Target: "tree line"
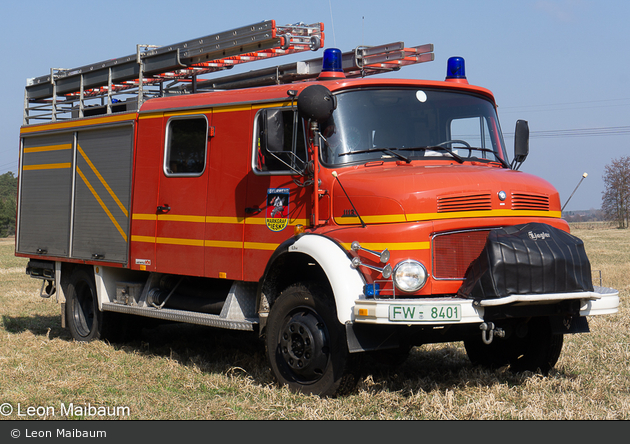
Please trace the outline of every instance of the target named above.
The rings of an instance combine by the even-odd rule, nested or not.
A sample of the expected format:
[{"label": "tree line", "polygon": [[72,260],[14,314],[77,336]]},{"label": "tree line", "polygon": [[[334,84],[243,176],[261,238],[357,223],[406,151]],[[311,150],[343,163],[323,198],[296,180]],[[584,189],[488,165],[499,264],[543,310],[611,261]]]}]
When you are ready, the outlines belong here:
[{"label": "tree line", "polygon": [[18,182],[17,178],[12,171],[7,173],[0,175],[0,237],[7,237],[15,234],[17,186]]}]

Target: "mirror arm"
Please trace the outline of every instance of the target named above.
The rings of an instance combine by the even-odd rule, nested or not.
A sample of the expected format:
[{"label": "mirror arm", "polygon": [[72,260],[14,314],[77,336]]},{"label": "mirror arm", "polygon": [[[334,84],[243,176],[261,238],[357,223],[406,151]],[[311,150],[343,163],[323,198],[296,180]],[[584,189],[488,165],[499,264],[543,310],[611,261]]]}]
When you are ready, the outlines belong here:
[{"label": "mirror arm", "polygon": [[319,198],[320,194],[319,187],[319,149],[321,141],[321,134],[319,130],[319,123],[314,120],[310,120],[310,128],[313,134],[313,154],[312,158],[313,164],[313,219],[312,224],[314,227],[319,225]]}]

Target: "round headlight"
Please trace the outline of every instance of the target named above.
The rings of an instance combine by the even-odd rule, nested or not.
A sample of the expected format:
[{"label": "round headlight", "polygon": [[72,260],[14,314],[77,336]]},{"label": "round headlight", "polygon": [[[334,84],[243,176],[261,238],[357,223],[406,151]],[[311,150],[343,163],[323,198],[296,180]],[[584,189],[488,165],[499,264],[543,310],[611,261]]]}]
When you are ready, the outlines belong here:
[{"label": "round headlight", "polygon": [[428,275],[425,267],[420,262],[413,260],[406,260],[397,264],[393,272],[393,279],[395,284],[398,289],[404,292],[408,292],[408,293],[417,291],[425,285]]}]

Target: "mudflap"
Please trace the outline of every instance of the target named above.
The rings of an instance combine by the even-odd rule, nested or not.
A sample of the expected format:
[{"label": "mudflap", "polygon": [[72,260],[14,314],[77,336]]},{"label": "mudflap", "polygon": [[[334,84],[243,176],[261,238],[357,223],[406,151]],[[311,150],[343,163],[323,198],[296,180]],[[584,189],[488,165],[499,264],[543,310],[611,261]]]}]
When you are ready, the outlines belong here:
[{"label": "mudflap", "polygon": [[393,349],[400,347],[399,330],[401,329],[397,326],[384,325],[374,326],[347,322],[346,325],[346,331],[348,347],[350,353],[355,353],[369,351]]},{"label": "mudflap", "polygon": [[553,334],[566,334],[589,333],[590,329],[588,323],[587,318],[583,316],[561,317],[554,317],[550,317],[550,323]]}]

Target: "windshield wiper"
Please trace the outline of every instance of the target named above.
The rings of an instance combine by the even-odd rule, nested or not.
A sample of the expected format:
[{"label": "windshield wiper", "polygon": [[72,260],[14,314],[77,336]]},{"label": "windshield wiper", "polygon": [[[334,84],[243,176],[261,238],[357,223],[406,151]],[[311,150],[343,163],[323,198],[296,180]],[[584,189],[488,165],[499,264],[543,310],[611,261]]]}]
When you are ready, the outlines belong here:
[{"label": "windshield wiper", "polygon": [[411,160],[405,156],[394,151],[398,148],[372,148],[370,149],[352,151],[341,153],[337,156],[341,157],[347,155],[361,154],[373,152],[384,152],[391,155],[396,157],[401,160],[405,161],[405,162],[410,164]]},{"label": "windshield wiper", "polygon": [[510,167],[508,163],[498,155],[498,153],[491,149],[485,148],[475,147],[471,147],[470,150],[472,150],[486,152],[492,153],[497,161],[503,165],[506,168],[510,169]]},{"label": "windshield wiper", "polygon": [[451,155],[457,162],[462,163],[464,162],[464,159],[457,154],[456,154],[448,148],[442,146],[437,145],[433,146],[423,146],[404,148],[400,149],[406,151],[423,150],[425,151],[430,150],[439,151],[443,151]]}]

